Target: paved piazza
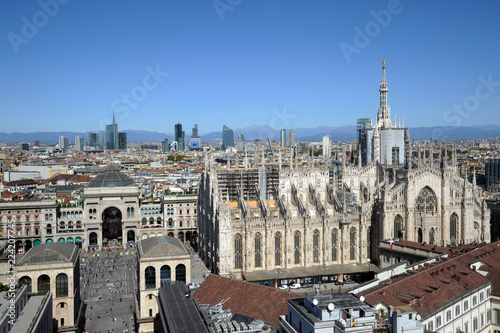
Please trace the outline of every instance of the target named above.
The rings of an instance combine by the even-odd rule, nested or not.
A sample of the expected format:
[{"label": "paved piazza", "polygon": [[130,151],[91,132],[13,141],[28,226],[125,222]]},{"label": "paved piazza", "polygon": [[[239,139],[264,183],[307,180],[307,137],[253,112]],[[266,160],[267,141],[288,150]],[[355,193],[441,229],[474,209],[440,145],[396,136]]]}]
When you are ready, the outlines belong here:
[{"label": "paved piazza", "polygon": [[[84,317],[85,325],[84,332],[93,333],[107,333],[136,332],[137,309],[135,300],[137,293],[137,249],[122,249],[120,244],[115,245],[101,251],[81,252],[81,297],[84,302]],[[204,281],[203,275],[207,274],[208,270],[198,256],[189,245],[185,245],[192,257],[191,263],[192,281],[198,284]]]},{"label": "paved piazza", "polygon": [[82,298],[85,303],[85,331],[90,333],[99,332],[103,333],[110,332],[135,332],[136,309],[135,298],[137,287],[137,257],[134,249],[125,249],[115,246],[114,248],[82,254],[81,273],[81,282]]}]

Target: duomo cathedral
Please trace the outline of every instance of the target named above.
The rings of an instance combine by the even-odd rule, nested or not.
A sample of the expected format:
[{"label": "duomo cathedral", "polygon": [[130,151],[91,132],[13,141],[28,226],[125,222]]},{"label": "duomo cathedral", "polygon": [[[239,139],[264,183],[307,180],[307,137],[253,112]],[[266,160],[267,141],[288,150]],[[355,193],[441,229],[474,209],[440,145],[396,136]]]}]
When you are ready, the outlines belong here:
[{"label": "duomo cathedral", "polygon": [[252,281],[263,281],[284,278],[297,278],[307,276],[365,272],[379,260],[379,242],[390,238],[444,246],[490,241],[490,213],[479,187],[460,177],[456,152],[453,147],[445,147],[435,150],[411,147],[409,130],[401,122],[391,121],[387,97],[388,91],[384,61],[380,89],[380,102],[375,123],[365,118],[358,122],[359,142],[357,160],[347,162],[345,150],[338,177],[331,177],[331,166],[315,166],[311,161],[301,167],[292,153],[286,162],[270,162],[234,164],[228,159],[227,166],[217,166],[211,156],[207,154],[199,191],[198,208],[200,255],[211,272]]}]

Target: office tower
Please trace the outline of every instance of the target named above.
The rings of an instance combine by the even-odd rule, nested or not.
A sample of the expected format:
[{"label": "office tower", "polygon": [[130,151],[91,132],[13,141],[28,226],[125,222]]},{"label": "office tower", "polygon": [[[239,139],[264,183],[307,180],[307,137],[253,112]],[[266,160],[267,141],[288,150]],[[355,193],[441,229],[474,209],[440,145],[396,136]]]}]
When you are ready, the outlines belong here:
[{"label": "office tower", "polygon": [[280,147],[286,147],[286,131],[285,129],[281,129],[280,138]]},{"label": "office tower", "polygon": [[192,130],[192,135],[190,139],[190,148],[192,149],[196,149],[200,147],[201,145],[201,139],[199,135],[198,134],[198,124],[195,124]]},{"label": "office tower", "polygon": [[35,140],[35,144],[33,144],[37,147],[41,146],[40,145],[40,141],[39,140]]},{"label": "office tower", "polygon": [[192,130],[192,137],[196,138],[200,137],[198,135],[198,124],[195,124]]},{"label": "office tower", "polygon": [[165,153],[169,152],[170,149],[169,145],[169,141],[166,137],[163,142],[162,140],[162,152]]},{"label": "office tower", "polygon": [[182,131],[181,134],[179,141],[179,147],[178,147],[180,151],[181,151],[185,150],[186,146],[185,133],[185,131]]},{"label": "office tower", "polygon": [[84,138],[79,136],[75,136],[75,151],[84,151]]},{"label": "office tower", "polygon": [[182,151],[181,146],[182,130],[182,124],[180,123],[178,123],[174,125],[174,141],[178,142],[177,143],[177,148]]},{"label": "office tower", "polygon": [[244,135],[241,133],[239,133],[237,142],[236,143],[236,147],[238,152],[243,152],[244,150],[245,145],[244,140]]},{"label": "office tower", "polygon": [[323,156],[326,158],[324,159],[329,159],[331,156],[331,140],[330,135],[325,135],[323,138]]},{"label": "office tower", "polygon": [[106,125],[106,149],[118,149],[119,140],[118,137],[118,124],[115,123],[115,114],[113,110],[113,123],[109,125]]},{"label": "office tower", "polygon": [[88,135],[88,143],[90,147],[94,147],[98,146],[97,137],[99,132],[89,132]]},{"label": "office tower", "polygon": [[233,130],[227,126],[225,125],[223,125],[222,140],[222,149],[224,150],[229,147],[233,147],[234,145],[234,139]]},{"label": "office tower", "polygon": [[295,145],[295,135],[293,129],[290,129],[289,134],[289,147],[294,147]]},{"label": "office tower", "polygon": [[63,136],[59,136],[59,147],[63,152],[67,152],[69,149],[69,142],[68,138]]},{"label": "office tower", "polygon": [[123,132],[120,132],[118,135],[118,149],[123,150],[127,149],[127,133]]},{"label": "office tower", "polygon": [[485,168],[486,186],[487,190],[492,187],[496,184],[500,182],[500,159],[488,159],[486,162]]},{"label": "office tower", "polygon": [[23,143],[25,142],[21,143],[20,142],[19,148],[20,146],[20,150],[25,151],[29,151],[29,143]]}]

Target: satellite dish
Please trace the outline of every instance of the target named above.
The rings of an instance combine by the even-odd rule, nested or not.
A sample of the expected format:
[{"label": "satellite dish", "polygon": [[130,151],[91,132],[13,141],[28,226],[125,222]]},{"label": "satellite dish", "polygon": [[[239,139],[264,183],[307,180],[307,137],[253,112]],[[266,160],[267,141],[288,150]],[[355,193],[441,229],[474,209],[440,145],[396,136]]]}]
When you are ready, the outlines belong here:
[{"label": "satellite dish", "polygon": [[329,303],[328,305],[328,309],[329,311],[333,311],[335,307],[333,303]]},{"label": "satellite dish", "polygon": [[313,299],[313,303],[315,306],[319,304],[317,303],[319,303],[317,299]]},{"label": "satellite dish", "polygon": [[360,296],[360,298],[359,298],[361,302],[364,302],[365,301],[365,297],[364,296]]},{"label": "satellite dish", "polygon": [[417,320],[421,320],[421,315],[419,314],[417,314],[416,318]]}]

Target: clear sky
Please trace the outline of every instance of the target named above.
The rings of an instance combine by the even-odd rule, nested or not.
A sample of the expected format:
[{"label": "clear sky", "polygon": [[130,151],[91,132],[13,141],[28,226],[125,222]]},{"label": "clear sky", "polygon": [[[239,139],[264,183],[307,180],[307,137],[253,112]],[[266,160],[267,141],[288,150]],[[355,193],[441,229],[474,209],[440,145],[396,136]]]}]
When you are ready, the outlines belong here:
[{"label": "clear sky", "polygon": [[388,1],[222,0],[102,1],[52,0],[28,1],[5,0],[0,2],[0,131],[88,131],[101,129],[110,122],[114,106],[120,130],[134,129],[173,133],[174,123],[182,122],[188,135],[193,124],[198,123],[200,133],[221,131],[223,123],[235,129],[257,124],[279,128],[354,125],[357,118],[376,114],[381,76],[381,57],[387,61],[388,100],[392,114],[404,114],[405,126],[463,125],[500,124],[500,1],[488,1]]}]

